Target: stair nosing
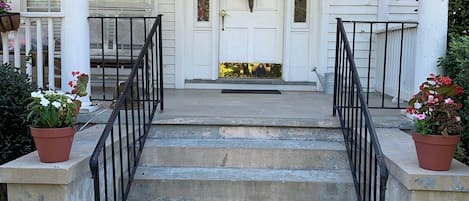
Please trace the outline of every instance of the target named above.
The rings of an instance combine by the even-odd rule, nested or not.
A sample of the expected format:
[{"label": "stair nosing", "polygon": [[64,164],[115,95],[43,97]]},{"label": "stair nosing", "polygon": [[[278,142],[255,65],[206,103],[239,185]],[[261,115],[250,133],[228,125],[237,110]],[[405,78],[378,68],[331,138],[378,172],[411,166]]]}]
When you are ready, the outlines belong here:
[{"label": "stair nosing", "polygon": [[[210,168],[188,167],[138,167],[136,174],[134,179],[142,181],[157,180],[166,181],[170,180],[179,181],[217,181],[258,182],[304,182],[311,183],[315,182],[328,183],[336,183],[353,184],[353,182],[350,170],[298,170],[276,169],[264,169],[242,168]],[[206,173],[201,176],[200,173]]]},{"label": "stair nosing", "polygon": [[225,139],[179,139],[149,139],[146,144],[146,147],[152,147],[154,146],[163,148],[166,147],[197,148],[205,148],[218,149],[222,148],[227,149],[236,149],[241,148],[245,149],[282,150],[300,150],[323,151],[346,151],[346,147],[342,141],[310,140],[282,140],[260,139],[231,139],[233,138]]},{"label": "stair nosing", "polygon": [[312,128],[335,129],[340,129],[340,124],[338,120],[334,117],[327,119],[322,118],[320,119],[294,118],[268,118],[262,117],[262,121],[258,118],[252,117],[247,118],[243,117],[217,117],[219,118],[200,116],[175,116],[173,117],[160,117],[152,121],[152,125],[189,125],[212,126],[217,126],[234,127],[238,126],[253,127],[276,127],[299,128]]}]

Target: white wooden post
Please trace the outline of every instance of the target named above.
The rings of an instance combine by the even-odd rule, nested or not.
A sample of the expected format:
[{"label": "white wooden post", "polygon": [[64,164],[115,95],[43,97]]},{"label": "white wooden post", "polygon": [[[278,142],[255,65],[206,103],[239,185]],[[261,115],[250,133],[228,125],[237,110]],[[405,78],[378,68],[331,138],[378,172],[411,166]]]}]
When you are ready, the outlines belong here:
[{"label": "white wooden post", "polygon": [[[61,10],[64,15],[64,19],[62,27],[62,58],[61,75],[62,81],[61,86],[63,91],[71,91],[72,89],[67,82],[73,79],[72,74],[73,71],[78,71],[90,75],[90,36],[88,19],[89,11],[89,7],[88,0],[67,0],[62,2]],[[88,84],[88,96],[81,98],[82,104],[82,109],[86,109],[91,106],[90,96],[91,92],[90,84]]]},{"label": "white wooden post", "polygon": [[55,66],[54,62],[55,42],[54,33],[53,20],[52,18],[48,18],[48,65],[49,69],[48,72],[49,88],[51,89],[55,89]]},{"label": "white wooden post", "polygon": [[44,73],[43,66],[43,51],[42,32],[42,21],[39,17],[36,22],[36,40],[37,38],[36,45],[37,49],[36,54],[37,80],[38,89],[39,88],[44,88],[44,79],[43,81],[44,76],[43,71]]},{"label": "white wooden post", "polygon": [[31,56],[33,55],[30,55],[32,47],[31,42],[31,22],[29,18],[26,18],[25,21],[25,42],[26,40],[25,48],[26,54],[28,58],[27,60],[26,58],[26,72],[32,80],[33,70],[32,72]]},{"label": "white wooden post", "polygon": [[441,70],[437,66],[438,58],[444,56],[446,52],[448,23],[448,0],[433,0],[431,1],[419,1],[419,24],[417,30],[416,58],[414,91],[417,92],[421,83],[426,80],[427,76],[431,73],[440,74]]},{"label": "white wooden post", "polygon": [[13,34],[14,32],[14,66],[17,67],[21,67],[21,61],[20,48],[20,44],[19,35],[18,31],[14,31]]},{"label": "white wooden post", "polygon": [[3,54],[2,57],[2,61],[3,65],[5,63],[10,63],[9,61],[9,57],[8,40],[8,33],[4,32],[1,33],[2,45]]}]

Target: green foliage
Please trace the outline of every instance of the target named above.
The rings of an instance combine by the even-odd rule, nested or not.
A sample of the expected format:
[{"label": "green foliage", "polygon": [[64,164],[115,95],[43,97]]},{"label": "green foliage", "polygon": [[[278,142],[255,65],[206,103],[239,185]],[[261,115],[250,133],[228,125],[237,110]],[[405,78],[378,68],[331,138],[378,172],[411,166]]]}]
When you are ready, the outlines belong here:
[{"label": "green foliage", "polygon": [[460,115],[458,111],[462,108],[462,104],[459,101],[464,93],[464,89],[460,86],[454,83],[449,77],[430,74],[426,82],[422,83],[419,92],[413,96],[413,98],[409,100],[409,106],[406,110],[410,114],[416,115],[417,118],[416,123],[417,132],[422,134],[445,135],[443,136],[452,135],[460,135],[462,128]]},{"label": "green foliage", "polygon": [[31,152],[35,149],[32,138],[29,133],[27,119],[27,114],[26,107],[30,100],[30,94],[33,90],[33,87],[30,82],[28,76],[7,64],[2,64],[0,67],[0,74],[2,78],[0,81],[0,156],[0,164],[2,164],[15,159],[16,158]]},{"label": "green foliage", "polygon": [[469,35],[469,1],[467,0],[450,0],[449,3],[449,35],[453,37],[455,37],[465,35]]},{"label": "green foliage", "polygon": [[36,128],[56,128],[73,127],[75,118],[78,114],[78,106],[73,100],[73,95],[68,95],[62,92],[50,91],[39,91],[31,93],[32,99],[31,103],[27,106],[30,112],[27,119],[32,121],[31,125]]},{"label": "green foliage", "polygon": [[[449,47],[447,54],[445,58],[440,59],[439,66],[443,68],[445,72],[445,74],[452,78],[455,83],[461,85],[465,90],[464,94],[460,100],[464,106],[459,112],[462,118],[462,125],[464,125],[462,133],[462,141],[461,150],[464,150],[466,154],[461,154],[458,156],[465,156],[457,158],[469,165],[469,78],[469,35],[465,35],[467,36],[462,36],[453,38],[450,42]],[[469,26],[467,23],[466,26]]]}]

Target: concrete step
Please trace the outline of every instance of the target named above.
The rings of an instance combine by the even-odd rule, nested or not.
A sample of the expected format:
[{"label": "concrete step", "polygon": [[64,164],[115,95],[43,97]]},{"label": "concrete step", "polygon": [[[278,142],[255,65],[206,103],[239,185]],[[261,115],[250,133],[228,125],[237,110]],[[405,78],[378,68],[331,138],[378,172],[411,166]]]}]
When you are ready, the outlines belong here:
[{"label": "concrete step", "polygon": [[149,138],[162,139],[255,139],[278,140],[309,140],[328,141],[343,142],[343,136],[341,132],[338,128],[325,128],[297,127],[283,126],[279,125],[277,126],[237,125],[218,125],[184,124],[160,124],[158,125],[154,125],[150,131]]},{"label": "concrete step", "polygon": [[187,167],[216,167],[239,168],[258,168],[281,169],[348,169],[345,146],[343,143],[334,141],[310,141],[288,140],[258,140],[236,139],[166,139],[162,140],[154,139],[149,139],[146,143],[144,153],[140,161],[141,166]]},{"label": "concrete step", "polygon": [[137,171],[132,190],[129,197],[129,201],[180,201],[184,200],[199,201],[303,201],[349,201],[356,200],[354,187],[350,171],[344,170],[327,171],[303,170],[285,170],[251,169],[207,168],[174,168],[140,167]]}]

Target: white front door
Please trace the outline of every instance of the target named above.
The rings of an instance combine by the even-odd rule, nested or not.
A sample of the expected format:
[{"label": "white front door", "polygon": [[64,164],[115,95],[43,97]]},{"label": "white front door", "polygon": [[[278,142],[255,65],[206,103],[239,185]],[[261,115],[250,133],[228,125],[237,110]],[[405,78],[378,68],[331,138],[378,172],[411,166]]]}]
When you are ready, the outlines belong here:
[{"label": "white front door", "polygon": [[284,44],[283,33],[283,14],[284,0],[255,0],[251,13],[248,0],[220,0],[220,11],[223,11],[227,14],[223,17],[220,16],[220,28],[219,57],[220,63],[262,63],[283,64],[283,48]]}]

